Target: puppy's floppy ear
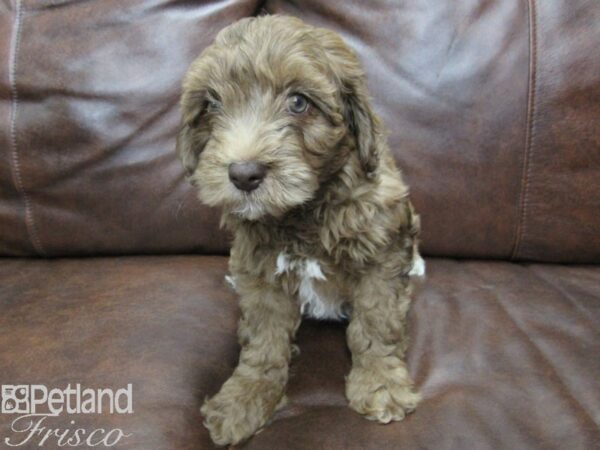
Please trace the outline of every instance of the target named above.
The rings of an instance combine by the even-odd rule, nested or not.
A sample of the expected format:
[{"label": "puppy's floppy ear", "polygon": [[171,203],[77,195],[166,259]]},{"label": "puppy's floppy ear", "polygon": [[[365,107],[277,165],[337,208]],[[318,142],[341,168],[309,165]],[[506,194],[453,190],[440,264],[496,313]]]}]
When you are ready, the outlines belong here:
[{"label": "puppy's floppy ear", "polygon": [[372,177],[379,161],[379,146],[380,124],[378,119],[371,107],[364,74],[359,61],[355,54],[336,33],[326,29],[316,28],[314,34],[325,53],[324,60],[328,61],[333,77],[341,92],[343,105],[343,116],[355,140],[361,166],[368,177]]},{"label": "puppy's floppy ear", "polygon": [[193,145],[193,132],[190,125],[183,123],[177,137],[176,144],[176,152],[182,163],[187,175],[191,175],[197,166],[198,162],[198,152],[195,151]]},{"label": "puppy's floppy ear", "polygon": [[[208,139],[208,131],[204,129],[200,123],[202,112],[202,100],[195,99],[191,100],[184,94],[182,101],[182,110],[183,110],[181,127],[176,140],[176,152],[182,163],[187,175],[192,175],[198,165],[199,155]],[[195,102],[195,104],[189,105],[191,101]]]},{"label": "puppy's floppy ear", "polygon": [[372,177],[379,163],[379,145],[378,141],[380,125],[377,117],[372,110],[366,88],[364,77],[361,72],[360,77],[349,80],[342,80],[345,85],[343,90],[344,116],[350,130],[354,136],[358,153],[360,163],[367,177]]}]

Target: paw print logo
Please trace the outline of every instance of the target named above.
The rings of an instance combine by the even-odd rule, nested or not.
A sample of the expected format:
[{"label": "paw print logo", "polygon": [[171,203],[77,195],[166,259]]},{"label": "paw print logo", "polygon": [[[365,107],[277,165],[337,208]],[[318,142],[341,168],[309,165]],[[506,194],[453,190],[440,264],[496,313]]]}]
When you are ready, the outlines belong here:
[{"label": "paw print logo", "polygon": [[2,396],[1,409],[1,413],[12,414],[26,414],[30,412],[29,395],[29,386],[25,385],[3,385],[1,392]]}]

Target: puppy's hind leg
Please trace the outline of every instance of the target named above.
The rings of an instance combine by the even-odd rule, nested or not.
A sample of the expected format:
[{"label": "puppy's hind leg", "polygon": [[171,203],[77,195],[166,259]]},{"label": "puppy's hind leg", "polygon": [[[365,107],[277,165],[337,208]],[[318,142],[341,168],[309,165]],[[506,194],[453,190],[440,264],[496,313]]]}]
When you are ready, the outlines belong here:
[{"label": "puppy's hind leg", "polygon": [[284,398],[284,392],[288,377],[288,367],[292,350],[292,340],[300,321],[300,314],[298,306],[290,297],[280,290],[236,277],[236,289],[241,295],[241,316],[238,328],[238,337],[242,348],[237,368],[215,396],[205,402],[201,409],[205,425],[209,430],[211,437],[215,443],[220,445],[235,444],[244,441],[264,426]]},{"label": "puppy's hind leg", "polygon": [[405,414],[414,410],[421,397],[414,389],[413,382],[408,373],[404,357],[407,342],[404,321],[410,303],[408,279],[394,276],[391,280],[373,273],[363,276],[353,294],[353,310],[351,320],[347,330],[347,339],[352,355],[352,369],[346,380],[346,395],[352,408],[369,419],[384,423],[403,419]]}]

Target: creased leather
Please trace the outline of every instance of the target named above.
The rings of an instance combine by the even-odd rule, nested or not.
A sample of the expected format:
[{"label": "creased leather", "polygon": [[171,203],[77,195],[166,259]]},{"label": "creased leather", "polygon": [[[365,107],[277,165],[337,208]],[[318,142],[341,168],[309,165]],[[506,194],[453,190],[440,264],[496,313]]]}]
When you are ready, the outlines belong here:
[{"label": "creased leather", "polygon": [[[351,365],[343,324],[307,321],[302,324],[297,339],[301,354],[293,360],[288,391],[289,401],[266,429],[251,439],[245,449],[291,448],[296,449],[466,448],[489,449],[506,448],[533,449],[596,448],[599,441],[600,379],[600,335],[600,268],[591,266],[521,265],[508,263],[428,259],[428,278],[418,291],[410,313],[409,369],[424,397],[416,412],[401,422],[383,426],[364,419],[347,407],[344,395],[344,378]],[[114,388],[134,384],[134,415],[78,415],[76,421],[86,427],[120,427],[135,435],[116,448],[154,450],[213,449],[198,412],[204,397],[214,394],[236,366],[239,350],[235,332],[238,315],[237,298],[223,284],[227,262],[225,257],[186,256],[138,257],[43,260],[6,259],[0,260],[0,384],[37,383],[58,387],[69,382]],[[0,436],[7,436],[11,415],[0,414]],[[64,415],[52,422],[66,427],[71,417]]]},{"label": "creased leather", "polygon": [[[225,24],[260,11],[294,14],[313,24],[327,26],[340,32],[363,60],[375,106],[389,130],[389,139],[423,220],[423,252],[429,255],[564,262],[600,262],[600,182],[599,109],[600,64],[594,44],[600,37],[599,8],[594,0],[536,2],[513,0],[446,2],[424,0],[409,2],[378,1],[366,3],[268,1],[264,3],[241,1],[208,3],[131,1],[27,1],[2,5],[2,60],[8,62],[12,31],[16,24],[14,5],[22,5],[19,50],[13,66],[19,102],[15,105],[5,67],[0,78],[1,148],[5,155],[15,155],[22,178],[22,190],[13,185],[14,171],[3,157],[0,166],[0,253],[12,255],[76,255],[185,252],[224,253],[228,248],[228,237],[218,229],[218,211],[200,206],[173,152],[179,117],[177,108],[180,80],[188,65]],[[16,151],[9,144],[14,134]],[[11,113],[17,118],[10,127]]]}]

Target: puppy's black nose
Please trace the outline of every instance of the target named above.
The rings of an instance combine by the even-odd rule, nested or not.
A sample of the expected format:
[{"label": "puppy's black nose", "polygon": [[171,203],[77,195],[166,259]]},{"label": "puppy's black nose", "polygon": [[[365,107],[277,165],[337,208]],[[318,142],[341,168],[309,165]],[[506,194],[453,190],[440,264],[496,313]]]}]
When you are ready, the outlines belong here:
[{"label": "puppy's black nose", "polygon": [[265,165],[252,161],[233,163],[229,165],[228,174],[231,181],[237,188],[243,191],[249,192],[257,188],[261,183],[266,175],[267,169]]}]

